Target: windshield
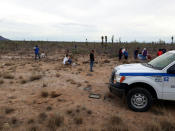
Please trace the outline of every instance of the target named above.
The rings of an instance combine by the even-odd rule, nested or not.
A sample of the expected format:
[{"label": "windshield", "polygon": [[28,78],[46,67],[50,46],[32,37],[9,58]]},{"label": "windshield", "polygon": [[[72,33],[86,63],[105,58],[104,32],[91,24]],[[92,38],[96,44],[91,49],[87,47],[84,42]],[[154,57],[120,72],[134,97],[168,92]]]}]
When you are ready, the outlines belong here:
[{"label": "windshield", "polygon": [[154,59],[147,64],[151,66],[154,68],[161,70],[167,66],[174,61],[175,61],[175,54],[170,52],[166,53]]}]

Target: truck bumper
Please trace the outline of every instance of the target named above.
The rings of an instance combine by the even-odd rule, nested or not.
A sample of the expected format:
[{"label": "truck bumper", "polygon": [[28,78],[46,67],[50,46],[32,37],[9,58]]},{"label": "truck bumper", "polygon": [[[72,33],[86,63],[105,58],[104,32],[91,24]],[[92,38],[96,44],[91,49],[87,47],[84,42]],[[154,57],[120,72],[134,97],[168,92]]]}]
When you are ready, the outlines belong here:
[{"label": "truck bumper", "polygon": [[128,87],[128,84],[122,83],[117,83],[113,84],[115,83],[110,83],[109,85],[109,89],[111,93],[122,95],[125,94],[126,91]]}]

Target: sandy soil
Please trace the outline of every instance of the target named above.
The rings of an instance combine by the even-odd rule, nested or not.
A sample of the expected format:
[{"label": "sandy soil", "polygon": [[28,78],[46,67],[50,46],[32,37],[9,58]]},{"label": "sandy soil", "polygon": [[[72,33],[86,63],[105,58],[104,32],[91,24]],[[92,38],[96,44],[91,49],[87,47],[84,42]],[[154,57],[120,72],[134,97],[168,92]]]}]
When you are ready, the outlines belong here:
[{"label": "sandy soil", "polygon": [[[0,130],[10,130],[23,131],[28,130],[32,131],[41,130],[47,131],[50,130],[86,130],[90,131],[97,130],[102,130],[106,131],[111,130],[125,130],[136,131],[147,130],[148,126],[156,122],[159,124],[159,120],[170,119],[174,119],[175,114],[174,111],[175,107],[173,102],[169,104],[164,104],[164,103],[154,105],[149,112],[141,113],[136,113],[128,109],[124,98],[120,98],[117,96],[109,93],[108,86],[108,82],[113,68],[118,64],[120,64],[117,59],[110,59],[105,56],[96,56],[96,63],[94,68],[94,72],[90,73],[89,71],[88,56],[77,56],[75,58],[77,65],[73,67],[63,66],[62,63],[63,53],[59,53],[53,56],[43,59],[39,61],[35,61],[30,55],[22,58],[18,58],[13,55],[5,56],[1,56],[0,63],[0,70],[1,74],[0,83]],[[96,93],[101,95],[101,99],[95,99],[89,98],[89,93]],[[56,120],[53,122],[55,116],[62,118],[60,124],[53,124]],[[83,89],[87,87],[91,87],[89,91]],[[104,62],[107,58],[110,62],[108,63]]]}]

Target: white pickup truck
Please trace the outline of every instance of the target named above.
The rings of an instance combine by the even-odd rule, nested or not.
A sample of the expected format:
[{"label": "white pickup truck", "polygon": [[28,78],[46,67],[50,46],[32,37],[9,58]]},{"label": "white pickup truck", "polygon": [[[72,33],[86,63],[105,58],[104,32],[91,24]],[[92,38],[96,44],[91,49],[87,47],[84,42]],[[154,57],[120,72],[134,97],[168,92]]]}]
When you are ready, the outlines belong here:
[{"label": "white pickup truck", "polygon": [[109,90],[114,93],[114,92],[121,93],[126,95],[128,107],[134,111],[139,112],[143,112],[148,110],[151,106],[154,99],[169,100],[175,100],[175,51],[170,51],[156,58],[148,63],[132,64],[126,64],[115,67],[114,70],[110,79]]}]

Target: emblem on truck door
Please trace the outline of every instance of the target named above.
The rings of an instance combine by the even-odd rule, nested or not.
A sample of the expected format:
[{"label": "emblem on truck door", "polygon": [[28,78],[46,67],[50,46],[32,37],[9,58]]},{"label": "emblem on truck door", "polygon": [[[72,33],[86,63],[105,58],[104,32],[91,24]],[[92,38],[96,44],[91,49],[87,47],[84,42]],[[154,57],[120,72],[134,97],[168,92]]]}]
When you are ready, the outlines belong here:
[{"label": "emblem on truck door", "polygon": [[167,82],[169,81],[169,77],[164,77],[164,81]]}]

